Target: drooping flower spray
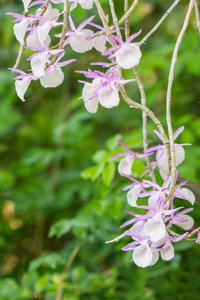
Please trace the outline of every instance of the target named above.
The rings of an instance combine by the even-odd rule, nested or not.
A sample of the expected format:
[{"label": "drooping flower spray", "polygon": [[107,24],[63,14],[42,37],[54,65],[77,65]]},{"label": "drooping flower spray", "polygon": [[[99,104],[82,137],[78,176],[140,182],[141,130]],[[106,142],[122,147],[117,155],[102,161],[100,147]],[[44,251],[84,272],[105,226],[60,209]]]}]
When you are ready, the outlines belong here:
[{"label": "drooping flower spray", "polygon": [[[160,121],[148,107],[145,90],[137,67],[142,57],[142,48],[149,38],[158,28],[176,6],[180,0],[175,1],[155,26],[142,38],[142,23],[139,31],[130,34],[129,18],[141,1],[136,0],[129,6],[128,0],[124,0],[124,14],[119,21],[115,11],[114,0],[109,0],[110,15],[106,15],[99,0],[41,0],[29,1],[21,0],[24,7],[24,14],[8,13],[14,17],[14,34],[20,45],[20,49],[15,65],[11,70],[19,74],[14,77],[17,96],[25,102],[25,94],[32,80],[39,80],[42,86],[46,88],[52,88],[61,85],[64,80],[64,74],[62,68],[77,61],[74,57],[69,57],[68,53],[75,52],[83,54],[93,49],[101,54],[103,60],[95,63],[91,61],[91,67],[87,70],[76,70],[81,76],[79,83],[83,84],[81,98],[88,112],[97,113],[99,105],[109,109],[120,105],[120,98],[126,102],[130,109],[140,109],[142,113],[142,120],[143,144],[141,148],[143,152],[139,153],[131,149],[120,140],[120,144],[125,150],[121,153],[116,153],[113,158],[123,157],[119,163],[118,170],[120,175],[127,178],[127,182],[132,181],[122,190],[127,191],[127,201],[131,209],[127,212],[132,218],[124,223],[121,228],[129,226],[122,234],[107,243],[116,242],[127,235],[134,240],[122,248],[123,251],[132,251],[132,259],[137,266],[142,267],[150,266],[156,263],[160,257],[164,260],[171,260],[174,256],[174,243],[184,239],[200,241],[200,228],[194,225],[194,220],[189,214],[194,208],[183,208],[187,200],[191,206],[195,203],[195,197],[192,191],[187,187],[187,180],[177,184],[179,173],[177,167],[184,161],[185,153],[184,147],[190,144],[178,144],[174,142],[184,129],[184,125],[174,132],[171,121],[171,95],[174,73],[179,49],[191,17],[191,12],[195,9],[199,31],[197,7],[195,0],[190,0],[185,19],[173,51],[167,88],[166,107],[166,120],[168,133],[166,133]],[[156,126],[155,133],[162,143],[152,147],[148,146],[147,121],[148,116]],[[96,14],[77,24],[73,14],[77,6],[88,11],[96,7]],[[139,179],[133,177],[133,172],[135,158],[144,160],[146,164],[146,170]],[[134,89],[138,88],[141,96],[141,101],[134,101],[128,96],[125,88],[126,84],[131,84]],[[26,48],[34,52],[27,60],[30,64],[30,70],[20,70],[19,66]],[[125,69],[133,69],[134,78],[124,79],[122,74]],[[53,28],[61,29],[52,39]],[[146,201],[145,205],[138,205],[141,198]],[[182,200],[182,206],[177,206],[177,198]],[[162,182],[161,186],[155,181],[159,177]],[[98,70],[98,66],[104,67],[105,72]],[[102,24],[97,24],[99,17]],[[56,43],[52,44],[54,39],[58,39]],[[69,47],[73,51],[68,51]],[[134,207],[134,212],[130,210]]]}]

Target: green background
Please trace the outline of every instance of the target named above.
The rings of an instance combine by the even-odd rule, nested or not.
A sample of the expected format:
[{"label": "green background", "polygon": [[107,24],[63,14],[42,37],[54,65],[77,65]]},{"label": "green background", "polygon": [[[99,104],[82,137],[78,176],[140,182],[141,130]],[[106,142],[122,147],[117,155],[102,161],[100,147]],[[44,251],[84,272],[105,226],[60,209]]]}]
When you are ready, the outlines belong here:
[{"label": "green background", "polygon": [[[13,35],[13,18],[4,14],[8,12],[22,13],[22,1],[2,1],[0,13],[0,37],[1,41],[0,58],[0,197],[0,296],[0,300],[31,299],[55,299],[63,276],[63,300],[130,299],[168,300],[175,299],[199,299],[200,287],[200,246],[186,241],[175,244],[176,254],[173,260],[168,262],[160,260],[155,266],[144,269],[139,268],[131,261],[131,253],[121,251],[121,247],[130,242],[130,238],[126,237],[118,243],[105,245],[105,242],[124,232],[118,228],[129,216],[122,210],[130,208],[126,202],[126,193],[121,189],[130,182],[118,175],[116,169],[119,159],[109,159],[114,153],[122,152],[122,148],[117,142],[118,137],[134,150],[142,146],[141,111],[131,109],[121,100],[119,106],[110,110],[100,107],[96,114],[90,114],[85,110],[82,100],[78,100],[83,86],[76,80],[85,79],[83,75],[75,73],[74,70],[88,70],[90,61],[102,61],[101,55],[94,50],[81,55],[74,53],[68,48],[67,59],[77,58],[77,62],[64,68],[65,76],[64,84],[56,89],[43,89],[38,82],[32,82],[25,96],[27,100],[24,104],[18,99],[14,87],[13,75],[7,68],[14,65],[19,46]],[[193,143],[185,148],[186,156],[184,163],[179,167],[180,175],[199,184],[200,164],[200,152],[199,147],[200,135],[199,100],[200,86],[199,82],[200,66],[199,37],[193,12],[187,32],[179,51],[172,93],[172,122],[174,131],[184,124],[185,129],[178,139],[178,143]],[[147,104],[161,120],[166,130],[165,111],[165,101],[168,75],[173,49],[185,17],[188,1],[183,0],[155,33],[140,47],[143,55],[138,67],[147,95]],[[130,19],[131,34],[142,28],[142,32],[137,41],[143,38],[171,5],[172,1],[141,1]],[[77,7],[73,12],[73,18],[76,26],[86,18],[96,13],[95,9],[87,11]],[[137,101],[141,101],[136,83],[128,83],[127,88],[128,96]],[[148,121],[149,143],[152,147],[159,142],[153,131],[155,127],[151,120]],[[133,170],[134,177],[138,178],[145,169],[144,163],[136,159]],[[195,212],[190,213],[199,226],[200,207],[195,203]],[[123,16],[123,1],[115,1],[118,17]],[[29,67],[26,61],[31,52],[27,51],[20,66],[25,71]],[[132,70],[123,72],[124,78],[133,78]],[[100,2],[106,9],[106,0]],[[99,22],[98,17],[93,20]]]}]

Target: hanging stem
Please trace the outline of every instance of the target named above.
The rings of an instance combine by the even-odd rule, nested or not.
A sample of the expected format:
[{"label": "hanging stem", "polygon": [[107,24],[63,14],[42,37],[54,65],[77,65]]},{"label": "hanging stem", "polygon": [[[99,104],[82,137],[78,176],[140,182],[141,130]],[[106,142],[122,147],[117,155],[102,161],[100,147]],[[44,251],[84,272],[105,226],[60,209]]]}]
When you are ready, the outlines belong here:
[{"label": "hanging stem", "polygon": [[[64,42],[65,40],[65,36],[68,28],[67,24],[68,16],[68,0],[65,0],[64,4],[63,15],[63,24],[64,22],[62,29],[61,38],[60,40],[58,49],[62,49],[63,47]],[[60,55],[60,53],[58,53],[58,54],[54,56],[52,60],[51,60],[49,64],[46,65],[45,69],[49,68],[52,65],[56,62]]]},{"label": "hanging stem", "polygon": [[[134,67],[134,73],[136,77],[138,86],[140,91],[141,97],[141,103],[145,108],[146,106],[146,96],[143,84],[139,75],[139,73],[137,67]],[[147,129],[147,115],[145,111],[142,111],[143,127],[143,146],[144,152],[148,150],[148,146]],[[145,157],[146,164],[149,171],[151,177],[154,182],[156,182],[156,180],[154,172],[151,166],[149,157]]]},{"label": "hanging stem", "polygon": [[159,21],[153,28],[141,41],[141,43],[143,43],[157,30],[162,23],[169,15],[176,6],[181,0],[176,0],[170,7],[167,11]]},{"label": "hanging stem", "polygon": [[117,242],[122,239],[122,238],[126,236],[126,232],[127,233],[131,232],[131,228],[127,230],[122,234],[111,240],[105,242],[106,244],[110,243]]},{"label": "hanging stem", "polygon": [[171,176],[172,176],[170,189],[173,189],[175,185],[176,179],[176,167],[175,152],[174,139],[171,122],[171,115],[170,111],[171,103],[171,97],[172,87],[174,76],[175,64],[176,66],[178,51],[180,46],[183,39],[183,37],[188,26],[190,17],[194,4],[194,0],[190,0],[189,6],[184,22],[183,26],[176,42],[172,57],[169,75],[168,82],[167,92],[166,103],[166,115],[168,130],[170,141],[170,154],[169,164],[171,161]]},{"label": "hanging stem", "polygon": [[[127,39],[129,37],[130,33],[129,18],[128,16],[125,21],[125,38]],[[124,8],[125,14],[128,12],[129,8],[129,0],[125,0],[124,4]]]},{"label": "hanging stem", "polygon": [[127,20],[127,19],[135,9],[137,5],[139,2],[139,0],[135,0],[134,2],[133,0],[133,3],[130,7],[129,9],[119,21],[119,25],[120,25]]},{"label": "hanging stem", "polygon": [[[135,0],[129,9],[120,20],[119,19],[118,25],[120,25],[127,20],[127,19],[134,10],[136,7],[139,1],[140,0]],[[91,37],[96,37],[104,34],[109,31],[107,30],[108,29],[104,30],[94,34],[95,35],[91,35]],[[100,5],[101,6],[98,0],[94,0],[94,1],[96,5]],[[109,27],[111,31],[115,29],[115,28],[114,24],[113,26]],[[101,18],[101,14],[100,16],[101,11],[99,11],[100,18]]]},{"label": "hanging stem", "polygon": [[99,1],[100,0],[94,0],[95,3],[98,11],[98,13],[105,29],[104,34],[105,32],[107,36],[112,45],[116,45],[116,41],[112,38],[112,32],[107,22],[105,14]]},{"label": "hanging stem", "polygon": [[60,276],[60,280],[58,286],[56,298],[56,300],[62,300],[63,298],[62,299],[63,288],[63,284],[68,271],[70,268],[76,256],[77,255],[80,248],[80,244],[78,241],[74,248],[65,266],[65,268],[63,272]]},{"label": "hanging stem", "polygon": [[167,153],[170,152],[170,144],[168,140],[167,136],[161,123],[156,117],[152,111],[150,109],[143,105],[132,100],[128,97],[123,85],[119,85],[120,92],[123,98],[127,104],[128,104],[130,108],[134,108],[139,109],[143,111],[147,114],[148,117],[150,117],[157,127],[162,136],[163,136],[164,142],[166,149]]},{"label": "hanging stem", "polygon": [[109,3],[112,16],[114,25],[115,25],[116,31],[118,36],[121,37],[122,37],[121,34],[119,27],[118,21],[115,11],[113,0],[109,0]]},{"label": "hanging stem", "polygon": [[[141,104],[144,106],[146,106],[146,96],[143,84],[139,75],[139,73],[137,67],[134,67],[134,73],[136,77],[138,86],[140,91],[141,97]],[[143,146],[144,152],[148,150],[147,128],[147,116],[145,112],[143,110],[142,114],[143,124]],[[156,182],[156,180],[155,175],[150,163],[149,157],[145,157],[146,164],[149,171],[151,177],[154,182]],[[125,22],[125,32],[126,40],[129,36],[130,31],[129,22],[129,18],[127,18]],[[125,14],[128,10],[128,0],[125,0],[124,6]]]}]

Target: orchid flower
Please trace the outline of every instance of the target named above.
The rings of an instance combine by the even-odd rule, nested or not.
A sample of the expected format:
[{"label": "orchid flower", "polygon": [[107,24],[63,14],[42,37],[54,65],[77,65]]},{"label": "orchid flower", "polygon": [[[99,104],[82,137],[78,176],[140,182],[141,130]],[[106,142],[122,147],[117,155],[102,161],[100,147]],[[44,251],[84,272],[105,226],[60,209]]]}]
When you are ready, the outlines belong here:
[{"label": "orchid flower", "polygon": [[137,207],[137,200],[141,191],[146,192],[145,188],[147,188],[151,186],[143,181],[141,182],[138,181],[134,178],[130,176],[123,173],[122,174],[122,175],[128,178],[133,181],[133,183],[123,188],[123,191],[129,190],[127,194],[127,201],[129,205],[133,207]]},{"label": "orchid flower", "polygon": [[[43,15],[44,18],[50,21],[52,20],[57,21],[58,19],[59,13],[60,13],[58,9],[56,8],[52,8],[51,1],[48,5],[48,6],[46,10]],[[42,9],[42,7],[40,8],[36,11],[36,15],[39,15]]]},{"label": "orchid flower", "polygon": [[[68,36],[64,44],[64,46],[68,44],[69,43],[73,51],[80,53],[83,53],[92,49],[94,45],[94,41],[93,39],[89,39],[90,36],[94,34],[95,33],[91,30],[87,29],[82,29],[96,16],[92,16],[87,19],[78,26],[76,30],[76,28],[72,19],[70,15],[68,17],[71,30],[66,33],[66,36]],[[58,37],[60,37],[60,35],[55,35]]]},{"label": "orchid flower", "polygon": [[[159,169],[160,174],[164,180],[165,179],[167,178],[168,170],[167,168],[168,164],[168,160],[166,150],[164,143],[164,140],[161,134],[156,130],[154,130],[154,132],[159,138],[163,143],[163,145],[160,145],[154,146],[150,148],[146,151],[146,153],[157,150],[156,155],[156,159]],[[185,157],[185,152],[183,148],[183,146],[190,145],[192,145],[187,143],[181,144],[175,144],[177,143],[174,144],[175,148],[175,158],[176,164],[177,166],[181,164]],[[181,126],[174,134],[174,140],[177,138],[184,129],[184,126]]]},{"label": "orchid flower", "polygon": [[144,154],[139,154],[135,152],[134,152],[122,142],[119,139],[118,141],[128,152],[116,154],[112,156],[111,157],[111,158],[125,156],[120,162],[118,166],[118,170],[120,174],[124,174],[123,173],[127,175],[131,175],[132,173],[132,165],[135,159],[135,157],[142,158],[148,157],[149,156],[153,154],[153,152],[149,152]]},{"label": "orchid flower", "polygon": [[31,68],[33,72],[33,73],[36,77],[40,78],[46,75],[45,68],[47,62],[48,64],[48,60],[51,55],[55,55],[60,53],[64,51],[63,49],[51,50],[48,47],[47,43],[44,41],[43,43],[44,47],[27,46],[26,48],[32,49],[38,51],[42,51],[37,53],[30,56],[27,60],[30,60],[31,62]]},{"label": "orchid flower", "polygon": [[118,74],[116,67],[109,68],[105,73],[98,71],[94,71],[94,72],[89,69],[88,71],[77,71],[78,73],[82,73],[88,78],[92,78],[94,79],[92,83],[89,83],[85,81],[78,81],[85,84],[82,93],[82,97],[85,103],[86,109],[90,112],[95,114],[97,110],[99,101],[102,106],[106,108],[110,108],[114,107],[118,105],[120,100],[118,92],[117,84],[125,84],[137,80],[133,79],[127,80],[121,79],[121,75]]},{"label": "orchid flower", "polygon": [[16,92],[18,96],[23,102],[25,101],[24,96],[24,95],[30,84],[31,80],[37,80],[38,78],[34,76],[36,75],[26,74],[26,73],[22,71],[17,69],[9,68],[10,70],[20,74],[20,75],[17,76],[13,78],[15,81],[15,86]]},{"label": "orchid flower", "polygon": [[[110,55],[109,58],[116,57],[116,61],[118,65],[124,69],[129,69],[134,67],[138,65],[140,61],[142,54],[140,50],[139,45],[142,43],[129,43],[142,32],[141,31],[141,30],[136,33],[132,34],[124,43],[121,38],[117,36],[113,36],[113,38],[120,44],[110,48],[101,55]],[[115,52],[114,54],[111,52]]]},{"label": "orchid flower", "polygon": [[64,79],[64,74],[61,69],[61,67],[63,67],[71,63],[76,61],[76,59],[71,59],[63,62],[59,62],[61,58],[65,55],[65,53],[61,53],[57,61],[47,69],[45,71],[45,76],[43,76],[40,80],[41,85],[46,88],[48,87],[51,88],[57,87],[57,86],[61,85]]}]

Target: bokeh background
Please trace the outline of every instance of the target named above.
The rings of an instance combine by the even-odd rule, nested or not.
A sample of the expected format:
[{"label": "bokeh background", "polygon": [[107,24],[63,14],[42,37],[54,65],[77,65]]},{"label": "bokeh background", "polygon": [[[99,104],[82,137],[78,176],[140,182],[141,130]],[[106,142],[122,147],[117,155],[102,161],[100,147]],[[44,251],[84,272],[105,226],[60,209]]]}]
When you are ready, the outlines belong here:
[{"label": "bokeh background", "polygon": [[[129,236],[117,243],[105,245],[105,242],[124,232],[118,228],[129,217],[123,210],[129,208],[126,202],[126,193],[121,189],[129,183],[116,172],[118,159],[112,160],[108,157],[123,150],[116,140],[119,138],[134,150],[142,146],[141,112],[130,108],[121,100],[120,106],[110,110],[100,107],[98,113],[92,115],[85,110],[82,100],[78,100],[83,86],[76,80],[85,78],[80,74],[76,74],[73,70],[87,70],[91,61],[103,61],[95,49],[82,55],[72,53],[69,47],[67,59],[77,58],[77,62],[66,67],[64,84],[56,89],[45,89],[36,82],[32,82],[26,94],[26,102],[22,103],[15,93],[13,76],[7,68],[14,65],[19,47],[13,34],[13,18],[4,14],[8,12],[22,13],[22,1],[1,0],[0,9],[0,37],[1,41],[0,58],[0,208],[0,300],[36,299],[55,300],[94,300],[98,299],[163,300],[199,299],[200,287],[200,246],[192,242],[183,241],[175,245],[176,255],[172,261],[166,262],[160,260],[155,266],[143,269],[130,263],[131,253],[121,251],[121,247],[130,242]],[[185,129],[178,139],[178,143],[192,143],[193,147],[185,146],[186,156],[184,163],[179,167],[180,175],[199,184],[200,166],[200,112],[199,105],[200,85],[199,81],[200,67],[199,37],[193,12],[190,23],[179,52],[172,93],[172,120],[174,131],[184,124]],[[171,57],[176,39],[180,31],[189,1],[183,0],[155,33],[141,47],[143,55],[138,68],[147,93],[147,104],[162,121],[166,129],[165,112],[165,103],[167,82]],[[132,34],[142,28],[141,39],[152,28],[173,2],[160,0],[141,1],[130,20]],[[87,11],[77,7],[72,13],[76,26],[87,17],[96,14],[96,10]],[[127,84],[128,96],[137,101],[141,101],[136,83]],[[150,119],[148,123],[149,143],[152,146],[159,142],[153,131],[154,125]],[[135,160],[133,175],[138,178],[145,169],[143,162]],[[195,211],[191,213],[198,225],[200,221],[200,206],[195,202]],[[123,16],[123,1],[115,0],[118,17]],[[28,67],[26,59],[32,53],[27,51],[21,64],[23,71]],[[124,72],[124,79],[133,78],[132,70]],[[200,201],[198,188],[194,193]],[[105,8],[107,0],[100,1]],[[95,22],[100,22],[96,16]]]}]

